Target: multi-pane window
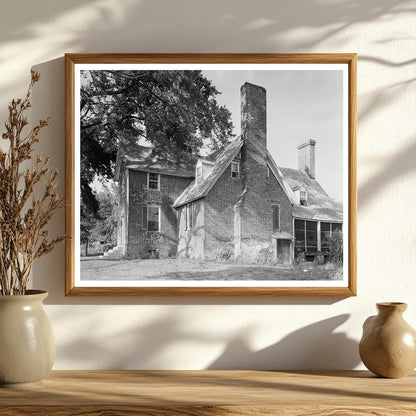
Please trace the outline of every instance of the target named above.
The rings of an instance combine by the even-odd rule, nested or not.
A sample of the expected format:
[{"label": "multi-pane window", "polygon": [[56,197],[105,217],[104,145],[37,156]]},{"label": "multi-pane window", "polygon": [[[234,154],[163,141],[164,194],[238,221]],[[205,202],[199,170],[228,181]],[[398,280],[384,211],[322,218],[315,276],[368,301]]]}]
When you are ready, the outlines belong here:
[{"label": "multi-pane window", "polygon": [[311,221],[299,220],[295,220],[295,247],[298,252],[316,252],[318,248],[317,245],[317,222]]},{"label": "multi-pane window", "polygon": [[237,161],[232,161],[231,164],[231,177],[233,178],[237,178],[239,177],[240,169],[240,163]]},{"label": "multi-pane window", "polygon": [[153,205],[148,205],[143,207],[142,216],[142,228],[149,231],[159,231],[160,207],[161,206]]},{"label": "multi-pane window", "polygon": [[334,234],[338,232],[342,232],[342,224],[340,223],[335,223],[321,222],[321,251],[330,251],[330,245],[331,239],[334,235]]},{"label": "multi-pane window", "polygon": [[148,172],[148,189],[159,190],[160,180],[160,175],[157,173]]},{"label": "multi-pane window", "polygon": [[273,231],[280,231],[280,206],[278,205],[272,205],[273,217]]},{"label": "multi-pane window", "polygon": [[319,251],[325,252],[329,252],[331,239],[335,232],[342,232],[342,224],[338,223],[320,222],[320,247],[318,247],[318,222],[302,220],[295,220],[294,224],[295,238],[295,246],[297,253],[302,252],[311,253]]}]

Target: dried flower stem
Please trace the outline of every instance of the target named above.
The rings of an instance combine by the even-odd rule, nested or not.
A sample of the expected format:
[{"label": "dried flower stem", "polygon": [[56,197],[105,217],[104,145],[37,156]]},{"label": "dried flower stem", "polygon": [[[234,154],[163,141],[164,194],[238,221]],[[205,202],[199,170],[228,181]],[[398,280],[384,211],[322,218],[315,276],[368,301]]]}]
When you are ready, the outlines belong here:
[{"label": "dried flower stem", "polygon": [[[12,101],[9,107],[9,116],[5,126],[6,130],[1,137],[9,142],[9,149],[5,152],[0,151],[0,284],[0,295],[24,295],[29,282],[30,272],[34,261],[53,250],[56,244],[64,240],[66,236],[61,236],[51,239],[49,232],[46,228],[56,209],[62,205],[63,200],[58,197],[56,186],[57,171],[51,172],[47,165],[50,159],[38,156],[31,169],[22,169],[22,164],[31,159],[34,145],[39,141],[38,136],[40,131],[49,124],[49,119],[40,120],[39,124],[32,128],[26,136],[21,135],[28,122],[24,112],[31,107],[30,100],[33,86],[39,80],[40,76],[39,72],[32,71],[30,84],[25,98]],[[43,185],[43,192],[38,197],[34,197],[35,189]]]}]

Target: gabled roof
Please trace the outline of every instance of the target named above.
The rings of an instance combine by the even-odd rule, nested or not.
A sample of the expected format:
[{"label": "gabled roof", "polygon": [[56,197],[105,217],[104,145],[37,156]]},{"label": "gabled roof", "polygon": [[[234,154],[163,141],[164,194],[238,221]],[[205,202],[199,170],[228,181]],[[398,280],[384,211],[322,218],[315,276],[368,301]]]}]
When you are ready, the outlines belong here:
[{"label": "gabled roof", "polygon": [[216,157],[216,162],[214,167],[210,173],[201,182],[197,184],[195,180],[190,184],[174,202],[173,207],[176,208],[180,206],[191,202],[206,196],[229,165],[231,162],[237,155],[241,149],[243,142],[241,136],[239,136],[221,150]]},{"label": "gabled roof", "polygon": [[282,173],[280,169],[276,164],[273,158],[267,149],[267,164],[273,174],[277,180],[291,203],[292,204],[296,204],[297,202],[296,198],[290,185],[285,178]]},{"label": "gabled roof", "polygon": [[343,209],[341,205],[327,195],[316,179],[312,179],[302,170],[280,167],[279,169],[285,179],[290,186],[292,190],[298,189],[304,185],[307,193],[308,205],[304,206],[296,203],[293,207],[293,215],[295,218],[315,220],[332,221],[343,221]]},{"label": "gabled roof", "polygon": [[[302,219],[343,222],[343,210],[342,205],[336,202],[328,196],[316,179],[311,179],[303,170],[278,167],[269,152],[267,150],[267,164],[293,206],[293,217]],[[167,175],[195,178],[195,167],[198,157],[182,155],[180,159],[176,153],[165,157],[152,156],[152,148],[132,143],[125,143],[119,146],[114,176],[115,180],[119,178],[121,167],[135,170],[162,173]],[[204,158],[208,161],[214,161],[215,165],[210,173],[198,185],[194,179],[175,201],[172,207],[176,208],[206,196],[242,148],[244,140],[239,136],[221,150],[214,153]],[[308,205],[301,205],[295,191],[304,187],[307,193]]]},{"label": "gabled roof", "polygon": [[161,173],[168,175],[192,178],[196,175],[194,170],[197,157],[190,155],[181,155],[173,154],[166,156],[152,156],[152,148],[133,143],[124,143],[119,145],[115,170],[114,178],[117,182],[120,174],[121,165],[124,164],[124,167],[133,170]]}]

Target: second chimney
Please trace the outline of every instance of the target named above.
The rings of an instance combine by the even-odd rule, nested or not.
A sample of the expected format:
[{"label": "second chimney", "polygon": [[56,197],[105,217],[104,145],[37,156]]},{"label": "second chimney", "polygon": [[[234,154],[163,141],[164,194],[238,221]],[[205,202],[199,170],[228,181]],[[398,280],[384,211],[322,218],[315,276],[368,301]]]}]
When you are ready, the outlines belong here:
[{"label": "second chimney", "polygon": [[311,139],[310,140],[302,144],[297,147],[298,151],[298,166],[299,170],[303,170],[308,174],[311,179],[315,179],[315,149],[316,141]]}]

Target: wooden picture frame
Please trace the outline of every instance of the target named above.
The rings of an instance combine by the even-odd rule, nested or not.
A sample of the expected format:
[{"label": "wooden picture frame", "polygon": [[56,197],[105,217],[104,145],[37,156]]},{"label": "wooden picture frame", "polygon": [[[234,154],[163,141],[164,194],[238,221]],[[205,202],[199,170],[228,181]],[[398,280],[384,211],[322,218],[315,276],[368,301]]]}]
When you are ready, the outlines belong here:
[{"label": "wooden picture frame", "polygon": [[[66,243],[66,278],[65,291],[67,296],[322,296],[343,297],[356,296],[356,54],[65,54],[66,88],[66,233],[71,237]],[[169,159],[165,150],[162,156],[152,153],[156,146],[153,141],[145,156],[127,152],[127,142],[139,146],[138,138],[120,136],[122,128],[117,124],[118,159],[115,167],[119,181],[119,201],[118,238],[115,253],[131,260],[108,260],[81,256],[81,246],[88,250],[90,243],[80,244],[84,235],[80,225],[84,218],[81,214],[81,177],[85,184],[80,160],[96,153],[82,153],[81,137],[94,137],[89,124],[81,125],[85,120],[101,125],[99,114],[108,122],[121,107],[108,91],[93,95],[99,85],[110,88],[108,71],[112,71],[111,83],[118,79],[126,86],[127,75],[136,82],[136,74],[169,74],[162,71],[172,71],[173,76],[188,70],[199,70],[214,75],[230,84],[233,78],[253,76],[241,85],[242,123],[241,136],[234,137],[226,147],[208,156],[193,159],[184,167],[176,159],[176,170],[181,165],[183,174],[160,161]],[[263,86],[255,83],[256,76],[270,79],[271,84],[289,88],[286,103],[272,118],[277,120],[289,105],[297,108],[296,126],[312,126],[310,119],[303,121],[303,111],[325,123],[333,123],[340,141],[336,144],[341,162],[341,172],[328,170],[321,176],[342,178],[333,188],[344,197],[343,206],[327,199],[315,176],[315,138],[307,137],[306,143],[291,142],[290,146],[298,147],[299,167],[280,168],[268,148],[265,116],[270,110],[266,105],[266,92]],[[163,191],[159,188],[178,189],[174,195],[169,194],[169,213],[165,214],[162,199],[153,200],[149,197]],[[150,131],[154,128],[148,120],[155,112],[143,107],[146,117],[128,127]],[[199,266],[198,272],[174,272],[168,267],[184,257],[182,264],[189,268]],[[143,270],[141,264],[151,275],[160,264],[164,274],[151,277],[134,277]],[[174,237],[162,233],[164,217],[170,217]],[[295,91],[301,91],[301,82],[311,95],[296,102]],[[341,264],[336,262],[336,238],[341,238]],[[336,99],[339,105],[332,106],[340,111],[333,116],[326,103]],[[81,98],[87,97],[89,116],[81,112]],[[237,200],[229,200],[237,181],[241,181]],[[114,270],[108,276],[92,275],[97,266],[101,270]],[[127,267],[137,267],[133,273],[119,271],[121,263]],[[216,202],[226,201],[224,210],[213,208]],[[171,102],[180,101],[173,92],[159,98],[171,97]],[[219,188],[221,177],[232,188]],[[331,76],[339,94],[332,96]],[[94,244],[106,246],[99,234]],[[267,238],[262,229],[270,231],[269,247],[265,242]],[[336,157],[327,149],[326,161]],[[267,88],[267,99],[273,96],[273,88]],[[312,87],[319,75],[322,85]],[[245,281],[237,276],[240,265]],[[155,91],[145,84],[149,94],[157,95]],[[281,74],[286,75],[286,81],[276,81]],[[163,182],[168,177],[173,180],[167,186]],[[163,90],[152,77],[153,86]],[[277,136],[283,135],[283,128],[279,127]],[[320,104],[326,113],[319,115]],[[304,101],[310,99],[311,106],[307,107]],[[120,91],[112,90],[111,94],[120,95]],[[140,182],[146,175],[146,185]],[[216,197],[209,195],[217,189]],[[286,272],[288,277],[277,278]],[[258,172],[257,180],[251,172]],[[225,210],[234,217],[226,217]],[[111,166],[114,170],[114,152]],[[172,243],[163,243],[169,237]],[[205,267],[215,267],[208,272]],[[323,128],[323,136],[329,133]]]}]

